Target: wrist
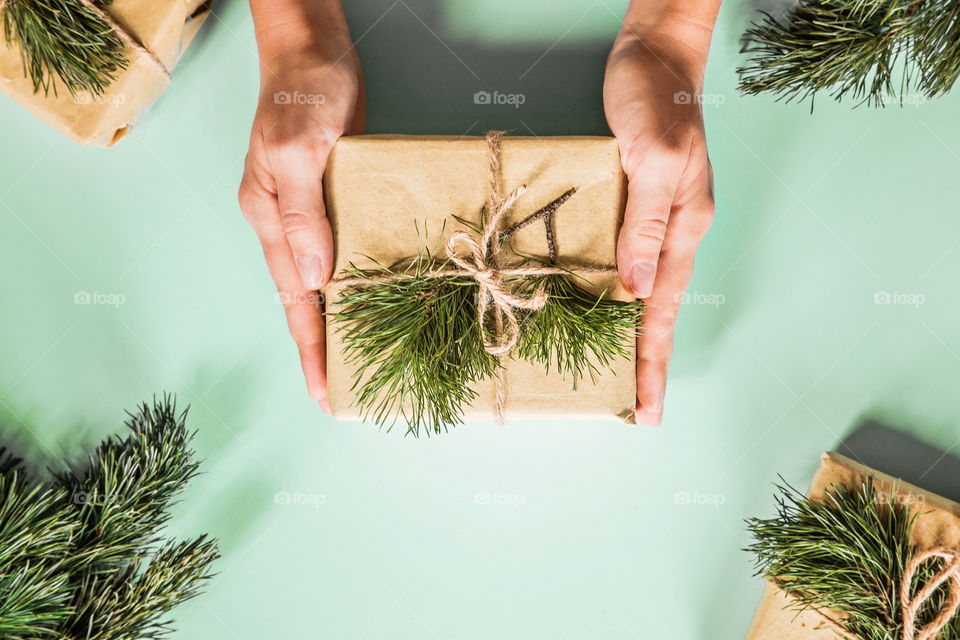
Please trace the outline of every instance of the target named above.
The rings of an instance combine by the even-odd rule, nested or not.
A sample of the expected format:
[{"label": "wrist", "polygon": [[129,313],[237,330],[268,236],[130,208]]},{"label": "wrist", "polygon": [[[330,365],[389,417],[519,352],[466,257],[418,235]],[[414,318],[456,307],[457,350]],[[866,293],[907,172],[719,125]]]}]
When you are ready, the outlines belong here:
[{"label": "wrist", "polygon": [[332,62],[341,56],[353,46],[345,16],[338,0],[250,0],[261,65],[281,69],[304,62]]},{"label": "wrist", "polygon": [[671,59],[679,58],[693,73],[702,77],[706,64],[711,38],[721,0],[632,0],[613,48],[624,47],[645,46],[658,55],[662,54]]}]

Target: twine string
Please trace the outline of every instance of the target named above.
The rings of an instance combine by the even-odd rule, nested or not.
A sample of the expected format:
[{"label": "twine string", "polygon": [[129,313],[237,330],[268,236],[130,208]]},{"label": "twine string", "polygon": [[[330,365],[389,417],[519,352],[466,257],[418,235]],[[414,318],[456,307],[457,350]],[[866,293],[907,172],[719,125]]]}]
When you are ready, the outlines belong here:
[{"label": "twine string", "polygon": [[[960,552],[942,546],[914,553],[904,573],[899,586],[899,596],[902,628],[900,640],[934,640],[960,609]],[[921,610],[940,588],[949,581],[946,598],[936,616],[924,626],[917,628],[917,619]],[[916,594],[912,594],[913,582],[917,572],[926,563],[935,558],[943,559],[943,566],[928,580],[921,587]],[[860,636],[850,631],[840,622],[821,609],[811,607],[831,628],[834,632],[847,640],[864,640]]]}]

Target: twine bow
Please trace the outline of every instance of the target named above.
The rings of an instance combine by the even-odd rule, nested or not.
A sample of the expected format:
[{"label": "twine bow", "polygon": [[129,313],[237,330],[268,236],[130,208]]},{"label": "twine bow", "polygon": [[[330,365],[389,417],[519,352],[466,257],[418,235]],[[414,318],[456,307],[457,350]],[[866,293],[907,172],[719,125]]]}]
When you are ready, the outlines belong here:
[{"label": "twine bow", "polygon": [[[902,629],[900,640],[933,640],[960,610],[960,552],[943,547],[937,547],[915,553],[906,568],[900,584],[899,595]],[[923,607],[946,581],[950,581],[946,593],[946,598],[936,616],[922,627],[917,628],[917,617]],[[918,570],[926,563],[935,558],[943,559],[943,566],[928,580],[921,587],[916,594],[912,594],[913,581]],[[849,640],[863,640],[860,636],[846,629],[843,625],[821,610],[817,609],[817,613],[827,622],[838,635]]]}]

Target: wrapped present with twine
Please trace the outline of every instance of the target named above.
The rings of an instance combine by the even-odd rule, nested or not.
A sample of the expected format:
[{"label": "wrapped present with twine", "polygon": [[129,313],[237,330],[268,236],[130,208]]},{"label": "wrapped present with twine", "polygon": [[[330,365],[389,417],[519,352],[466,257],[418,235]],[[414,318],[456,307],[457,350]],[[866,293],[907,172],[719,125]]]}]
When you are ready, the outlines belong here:
[{"label": "wrapped present with twine", "polygon": [[112,146],[128,133],[142,111],[163,92],[171,80],[171,71],[210,13],[210,0],[115,0],[108,2],[93,0],[0,0],[0,17],[3,23],[4,41],[0,48],[0,89],[27,109],[62,133],[82,144]]},{"label": "wrapped present with twine", "polygon": [[764,594],[746,638],[750,640],[950,640],[960,637],[960,504],[901,481],[835,453],[826,453],[805,497],[782,486],[777,517],[748,521],[755,540],[749,549],[755,554],[759,573],[768,579]]},{"label": "wrapped present with twine", "polygon": [[327,365],[330,406],[337,417],[436,432],[466,420],[493,420],[498,423],[521,418],[612,418],[633,423],[636,392],[635,346],[642,306],[620,285],[615,264],[617,238],[625,201],[625,183],[615,139],[598,137],[510,138],[495,131],[484,137],[363,136],[342,138],[331,153],[324,179],[326,202],[335,237],[335,276],[327,289]]}]

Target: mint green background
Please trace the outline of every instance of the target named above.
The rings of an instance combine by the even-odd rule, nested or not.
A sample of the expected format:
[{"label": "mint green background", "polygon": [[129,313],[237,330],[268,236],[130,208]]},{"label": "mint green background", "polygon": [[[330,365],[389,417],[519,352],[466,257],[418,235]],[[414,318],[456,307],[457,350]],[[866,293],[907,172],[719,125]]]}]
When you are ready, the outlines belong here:
[{"label": "mint green background", "polygon": [[[308,399],[259,248],[234,203],[257,92],[256,54],[248,8],[239,0],[221,0],[213,19],[177,70],[174,83],[130,138],[111,150],[81,148],[59,136],[4,97],[0,102],[0,224],[3,441],[23,451],[33,465],[80,453],[120,427],[123,410],[163,389],[189,404],[206,470],[177,509],[172,532],[184,535],[206,531],[221,538],[225,554],[208,594],[178,610],[176,639],[365,638],[605,638],[738,639],[746,629],[762,584],[752,576],[741,519],[771,511],[771,483],[778,473],[803,487],[823,450],[834,448],[866,419],[877,419],[944,452],[957,445],[960,237],[959,94],[923,105],[877,111],[819,101],[816,109],[736,96],[737,41],[748,7],[727,0],[715,38],[705,91],[723,104],[704,107],[717,185],[717,222],[700,253],[689,302],[681,313],[664,426],[655,430],[604,423],[472,424],[428,441],[329,420]],[[371,132],[476,134],[490,127],[537,135],[604,133],[600,96],[602,64],[626,0],[533,1],[361,0],[348,9],[368,80]],[[883,433],[860,439],[894,464],[904,461],[908,446]],[[525,93],[521,109],[473,104],[477,90]],[[74,304],[77,292],[123,295],[120,306]],[[275,504],[277,492],[322,495],[318,506]],[[923,304],[875,304],[882,293]],[[931,464],[910,471],[923,478]]]}]

